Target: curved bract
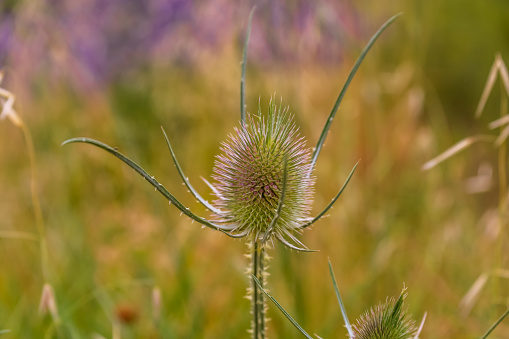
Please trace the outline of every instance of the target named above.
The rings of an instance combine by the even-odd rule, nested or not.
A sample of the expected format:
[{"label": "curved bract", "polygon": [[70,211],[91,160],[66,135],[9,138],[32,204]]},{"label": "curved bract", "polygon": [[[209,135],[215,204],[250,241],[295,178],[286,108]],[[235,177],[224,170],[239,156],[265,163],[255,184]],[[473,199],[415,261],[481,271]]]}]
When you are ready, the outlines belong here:
[{"label": "curved bract", "polygon": [[221,212],[220,210],[214,207],[210,204],[203,198],[201,196],[194,188],[189,181],[189,180],[185,175],[180,165],[179,164],[166,133],[163,127],[161,127],[163,133],[169,149],[175,166],[183,182],[190,192],[201,204],[212,212],[216,214],[220,214]]},{"label": "curved bract", "polygon": [[398,13],[385,22],[371,38],[368,43],[362,51],[349,74],[345,83],[339,94],[337,99],[325,124],[318,141],[313,154],[312,159],[312,167],[314,167],[323,145],[325,142],[326,137],[337,111],[348,88],[362,62],[369,51],[375,42],[385,29],[397,19],[402,13]]},{"label": "curved bract", "polygon": [[192,212],[178,200],[161,184],[152,176],[149,175],[142,167],[121,153],[115,148],[96,140],[84,137],[79,137],[66,140],[62,144],[61,146],[72,143],[87,143],[100,148],[110,153],[121,160],[144,178],[172,204],[179,209],[182,213],[203,225],[213,229],[221,231],[231,237],[236,237],[238,236],[229,233],[235,226],[226,226],[215,224],[203,218],[198,216]]}]

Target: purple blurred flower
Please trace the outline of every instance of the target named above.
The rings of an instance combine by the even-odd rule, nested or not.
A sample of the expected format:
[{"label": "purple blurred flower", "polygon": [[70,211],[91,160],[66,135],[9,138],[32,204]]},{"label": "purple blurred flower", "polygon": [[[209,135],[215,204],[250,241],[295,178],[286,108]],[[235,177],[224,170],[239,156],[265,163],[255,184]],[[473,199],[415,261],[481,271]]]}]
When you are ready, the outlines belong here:
[{"label": "purple blurred flower", "polygon": [[[24,82],[29,83],[37,76],[48,77],[52,81],[67,81],[78,89],[101,88],[121,79],[126,73],[132,72],[154,63],[163,67],[173,65],[192,65],[203,51],[219,49],[236,39],[240,46],[243,41],[247,16],[252,5],[229,0],[196,1],[176,0],[84,0],[80,1],[64,0],[53,0],[45,2],[22,2],[10,8],[0,8],[0,64],[12,68]],[[252,42],[250,48],[250,62],[257,63],[300,61],[321,62],[325,61],[340,62],[345,37],[358,35],[357,19],[354,8],[349,1],[325,3],[308,0],[291,1],[259,1],[253,27]]]}]

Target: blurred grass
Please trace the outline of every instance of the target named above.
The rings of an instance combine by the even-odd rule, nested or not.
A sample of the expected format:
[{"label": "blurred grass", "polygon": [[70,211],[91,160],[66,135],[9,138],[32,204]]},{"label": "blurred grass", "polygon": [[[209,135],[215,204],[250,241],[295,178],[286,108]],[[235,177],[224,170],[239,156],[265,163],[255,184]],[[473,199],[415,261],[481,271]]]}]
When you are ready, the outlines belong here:
[{"label": "blurred grass", "polygon": [[[270,291],[306,330],[327,339],[346,335],[328,271],[327,258],[331,259],[350,319],[401,289],[403,282],[409,287],[408,307],[416,319],[429,312],[422,338],[478,338],[508,306],[508,279],[491,278],[468,317],[461,317],[458,304],[480,274],[507,267],[507,219],[502,219],[501,230],[495,237],[483,215],[498,208],[497,180],[491,191],[475,195],[466,194],[463,181],[475,174],[482,160],[497,168],[495,149],[480,144],[429,172],[420,172],[421,165],[463,137],[483,129],[484,123],[497,116],[498,93],[494,94],[480,123],[472,117],[496,51],[509,58],[508,27],[504,15],[509,9],[504,1],[468,2],[449,0],[440,2],[395,2],[389,9],[371,0],[358,6],[366,38],[385,18],[403,9],[406,15],[383,35],[362,66],[339,111],[318,162],[315,213],[334,196],[357,159],[362,161],[351,183],[329,216],[301,236],[306,245],[321,252],[310,254],[295,253],[279,246],[272,251]],[[16,106],[33,133],[39,170],[39,191],[45,218],[50,254],[50,282],[54,289],[63,325],[57,330],[61,337],[112,336],[112,326],[120,326],[122,338],[244,338],[250,321],[249,301],[243,298],[249,281],[245,274],[245,245],[185,220],[130,169],[105,153],[85,145],[59,146],[68,137],[88,136],[108,143],[136,160],[180,199],[203,216],[207,214],[184,190],[172,165],[160,127],[164,126],[187,175],[200,192],[210,192],[199,176],[209,178],[220,144],[239,121],[240,44],[233,40],[218,51],[199,54],[194,65],[148,65],[97,91],[78,93],[62,83],[47,83],[37,77],[34,84],[16,82],[16,68],[4,86],[19,95]],[[274,91],[295,115],[302,133],[313,147],[351,65],[365,41],[353,41],[342,62],[326,62],[274,60],[248,63],[247,84],[247,105],[249,113],[266,106]],[[43,283],[37,242],[0,237],[0,329],[10,329],[5,338],[53,337],[50,317],[37,314]],[[0,124],[0,230],[36,233],[30,195],[28,157],[21,132],[4,120]],[[269,334],[275,338],[297,337],[294,327],[275,309],[270,308]],[[164,305],[159,326],[153,320],[151,297],[153,287],[160,286]],[[491,338],[509,338],[509,325],[502,323]],[[135,314],[133,322],[119,324],[118,315],[127,310]]]}]

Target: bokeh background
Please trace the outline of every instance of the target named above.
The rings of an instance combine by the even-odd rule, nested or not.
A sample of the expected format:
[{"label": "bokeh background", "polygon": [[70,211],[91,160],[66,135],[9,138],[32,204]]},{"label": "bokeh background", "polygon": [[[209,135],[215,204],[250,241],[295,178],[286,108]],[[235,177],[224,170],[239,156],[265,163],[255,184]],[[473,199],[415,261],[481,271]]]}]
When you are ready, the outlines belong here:
[{"label": "bokeh background", "polygon": [[[0,330],[9,329],[4,338],[246,338],[250,321],[244,240],[233,240],[184,218],[132,170],[110,155],[88,145],[59,146],[65,139],[85,135],[108,143],[134,159],[198,214],[208,215],[186,192],[173,166],[160,127],[166,128],[186,175],[200,192],[213,199],[200,177],[209,178],[220,144],[239,122],[239,90],[241,53],[250,9],[256,4],[247,67],[247,111],[254,112],[275,94],[295,114],[301,133],[312,148],[358,53],[381,24],[395,13],[405,12],[380,38],[359,70],[338,113],[318,162],[314,214],[320,211],[336,193],[359,158],[360,166],[332,213],[299,238],[318,253],[297,253],[278,245],[271,252],[270,291],[307,331],[328,339],[347,336],[328,271],[327,258],[331,260],[351,321],[365,310],[408,287],[407,307],[417,322],[428,312],[421,338],[479,338],[509,305],[508,234],[505,177],[506,150],[481,142],[425,173],[420,166],[458,141],[470,135],[498,133],[488,129],[488,123],[500,116],[506,96],[497,82],[481,120],[473,117],[496,52],[509,61],[509,2],[503,0],[471,1],[300,1],[69,0],[27,1],[5,0],[0,3],[0,64],[6,74],[1,86],[16,94],[15,108],[32,133],[37,161],[37,185],[42,207],[49,257],[44,274],[31,194],[29,153],[21,130],[7,120],[0,121]],[[269,304],[269,333],[272,338],[296,338],[300,335],[274,306]],[[57,322],[39,306],[44,283],[51,285],[58,310]],[[490,338],[509,338],[509,324],[506,319]],[[481,186],[471,184],[482,174]],[[476,281],[481,288],[470,290]]]}]

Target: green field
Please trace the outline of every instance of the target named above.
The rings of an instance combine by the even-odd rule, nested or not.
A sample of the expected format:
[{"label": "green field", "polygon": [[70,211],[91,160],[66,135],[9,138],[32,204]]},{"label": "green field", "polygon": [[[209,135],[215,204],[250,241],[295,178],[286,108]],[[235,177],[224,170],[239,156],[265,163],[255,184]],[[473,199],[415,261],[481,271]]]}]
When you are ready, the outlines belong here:
[{"label": "green field", "polygon": [[[247,69],[247,112],[257,113],[259,102],[264,112],[272,94],[290,109],[309,147],[314,147],[346,77],[364,45],[383,22],[400,11],[405,12],[378,40],[357,73],[338,112],[317,163],[313,216],[322,210],[336,194],[357,161],[359,166],[345,191],[327,217],[297,237],[315,253],[298,253],[277,243],[270,251],[269,290],[307,332],[325,338],[344,338],[347,334],[329,273],[328,258],[332,264],[350,320],[390,296],[398,296],[404,285],[409,289],[405,305],[418,324],[426,311],[428,315],[420,338],[479,338],[509,308],[509,228],[507,141],[496,147],[494,141],[503,128],[490,130],[489,123],[508,113],[508,91],[498,79],[481,117],[476,120],[475,112],[497,52],[509,65],[509,4],[503,1],[470,2],[447,0],[440,2],[396,1],[387,6],[372,0],[348,5],[353,18],[342,18],[335,35],[319,25],[315,34],[321,45],[299,45],[297,32],[279,39],[290,42],[267,57],[259,45],[272,32],[268,4],[258,4]],[[66,139],[83,136],[103,141],[135,160],[196,214],[206,217],[210,215],[185,189],[173,165],[161,128],[165,128],[181,165],[192,184],[209,202],[215,198],[200,176],[209,179],[221,144],[239,123],[241,52],[250,6],[225,1],[235,12],[234,29],[213,46],[195,47],[191,62],[165,58],[155,52],[131,68],[127,62],[114,76],[91,83],[58,37],[66,33],[42,28],[48,43],[39,48],[30,27],[51,27],[50,6],[11,1],[0,6],[4,18],[14,18],[12,34],[23,41],[3,53],[5,77],[0,86],[16,95],[15,109],[31,134],[37,164],[33,168],[24,132],[8,119],[0,120],[0,338],[247,338],[251,319],[249,311],[246,244],[191,222],[130,168],[105,152],[85,144],[60,145]],[[273,305],[269,304],[269,338],[299,338],[298,331]],[[461,140],[474,135],[493,135],[493,140],[477,142],[426,172],[421,166]],[[57,308],[53,314],[39,305],[44,284],[52,288]],[[507,317],[489,337],[495,339],[509,338],[509,321]],[[294,6],[281,2],[285,19],[297,16]],[[314,19],[328,10],[314,4]],[[43,217],[38,221],[34,198],[39,201]],[[193,14],[198,22],[210,13],[204,10]],[[161,52],[180,48],[170,42]],[[194,32],[179,26],[183,35]],[[320,55],[330,49],[338,54]]]}]

